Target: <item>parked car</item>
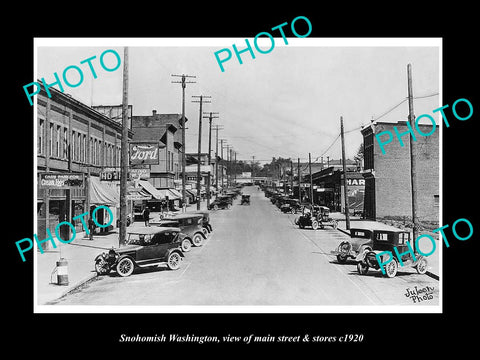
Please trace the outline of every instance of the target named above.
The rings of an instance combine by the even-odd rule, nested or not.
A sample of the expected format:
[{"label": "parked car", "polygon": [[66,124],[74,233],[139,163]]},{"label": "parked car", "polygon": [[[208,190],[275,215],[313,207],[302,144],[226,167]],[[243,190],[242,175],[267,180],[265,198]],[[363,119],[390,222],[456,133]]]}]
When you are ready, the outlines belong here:
[{"label": "parked car", "polygon": [[219,197],[209,204],[208,209],[209,210],[228,209],[230,209],[232,205],[232,198],[228,196],[219,196]]},{"label": "parked car", "polygon": [[245,205],[250,205],[250,195],[246,194],[244,194],[243,196],[242,194],[241,205],[247,204]]},{"label": "parked car", "polygon": [[185,214],[201,214],[203,217],[202,223],[203,229],[203,231],[206,236],[213,231],[212,225],[210,223],[210,215],[209,211],[205,211],[199,210],[197,211],[188,212]]},{"label": "parked car", "polygon": [[297,199],[288,199],[284,201],[285,202],[281,205],[280,210],[284,213],[289,213],[296,214],[298,210],[299,211],[300,211],[302,207],[300,203]]},{"label": "parked car", "polygon": [[312,229],[317,230],[318,228],[323,229],[327,225],[332,226],[335,230],[338,224],[337,220],[330,218],[330,210],[327,206],[309,205],[305,205],[302,210],[302,214],[294,221],[302,229],[306,227],[312,227]]},{"label": "parked car", "polygon": [[350,228],[350,240],[345,240],[340,243],[335,251],[332,251],[332,254],[336,255],[338,263],[345,263],[349,257],[350,258],[358,261],[361,259],[363,259],[364,253],[372,250],[373,236],[373,229]]},{"label": "parked car", "polygon": [[170,270],[178,270],[184,256],[180,247],[181,242],[184,237],[179,228],[169,228],[147,227],[133,230],[128,233],[126,242],[126,246],[119,248],[113,248],[107,252],[102,253],[95,258],[95,269],[98,275],[103,275],[108,274],[111,270],[115,270],[122,277],[130,276],[136,268],[141,267],[159,266],[165,264]]},{"label": "parked car", "polygon": [[206,236],[203,230],[203,214],[193,214],[183,213],[169,218],[164,218],[161,222],[154,224],[161,227],[176,227],[180,228],[181,233],[186,235],[181,242],[181,248],[183,252],[189,252],[192,246],[198,247],[201,246],[206,238]]},{"label": "parked car", "polygon": [[[390,251],[393,255],[393,260],[389,262],[385,265],[385,275],[390,278],[394,277],[397,274],[399,263],[394,251],[394,247],[396,247],[399,254],[409,251],[407,242],[411,242],[411,236],[410,232],[401,230],[373,230],[372,243],[372,250],[365,252],[363,256],[357,263],[357,269],[359,273],[363,275],[367,273],[369,268],[380,269],[380,265],[377,260],[376,255],[384,251]],[[415,254],[415,261],[409,252],[402,256],[401,259],[404,267],[414,267],[419,274],[425,274],[427,269],[428,264],[427,259],[419,254]],[[387,262],[389,254],[385,254],[381,258],[382,262]],[[411,246],[412,250],[415,246]]]}]

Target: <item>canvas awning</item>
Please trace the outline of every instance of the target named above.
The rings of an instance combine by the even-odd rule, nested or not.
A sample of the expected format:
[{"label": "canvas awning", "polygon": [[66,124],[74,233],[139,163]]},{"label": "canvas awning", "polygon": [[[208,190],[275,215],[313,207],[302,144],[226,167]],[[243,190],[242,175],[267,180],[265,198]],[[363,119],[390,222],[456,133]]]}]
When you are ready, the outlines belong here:
[{"label": "canvas awning", "polygon": [[91,205],[100,205],[119,206],[120,200],[119,202],[120,197],[117,191],[107,186],[103,185],[99,178],[91,176],[89,179],[89,200]]},{"label": "canvas awning", "polygon": [[153,199],[162,200],[166,197],[149,182],[144,180],[140,180],[139,179],[138,184],[143,187],[146,192],[150,194],[153,198]]},{"label": "canvas awning", "polygon": [[163,198],[166,198],[168,195],[169,200],[174,200],[181,199],[182,197],[182,196],[179,192],[174,189],[159,189],[156,191],[159,191],[162,195]]}]

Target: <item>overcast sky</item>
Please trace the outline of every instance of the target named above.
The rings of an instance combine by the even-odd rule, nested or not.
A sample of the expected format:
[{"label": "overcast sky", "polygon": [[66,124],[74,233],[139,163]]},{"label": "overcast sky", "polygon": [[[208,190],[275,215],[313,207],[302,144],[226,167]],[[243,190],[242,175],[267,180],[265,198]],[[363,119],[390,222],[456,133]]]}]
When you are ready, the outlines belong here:
[{"label": "overcast sky", "polygon": [[[197,152],[199,103],[192,103],[192,95],[212,95],[211,103],[203,105],[203,110],[219,112],[220,118],[213,122],[224,127],[218,134],[238,152],[237,159],[268,161],[274,156],[297,158],[306,161],[310,151],[313,159],[323,154],[337,160],[341,155],[341,144],[339,138],[325,154],[340,132],[340,115],[344,118],[347,157],[352,159],[362,140],[359,127],[378,117],[405,99],[407,95],[407,64],[412,63],[414,97],[438,93],[440,89],[440,48],[433,41],[401,40],[321,39],[317,38],[289,39],[289,45],[283,45],[282,38],[275,38],[275,48],[269,54],[260,54],[254,49],[256,58],[252,59],[248,52],[242,54],[243,64],[239,64],[234,54],[224,65],[226,72],[221,72],[214,55],[215,51],[236,44],[239,49],[245,48],[245,39],[159,39],[151,40],[91,39],[38,39],[36,77],[54,81],[53,73],[62,74],[64,68],[70,65],[80,66],[84,71],[84,82],[74,89],[64,85],[65,92],[88,105],[119,105],[122,100],[122,65],[117,71],[105,72],[98,62],[101,52],[113,48],[123,57],[123,45],[129,45],[129,104],[133,105],[133,115],[149,115],[154,108],[159,113],[181,113],[181,84],[171,84],[173,74],[196,75],[195,84],[188,84],[186,90],[187,152]],[[415,100],[415,115],[428,114],[441,105],[441,98],[437,95]],[[409,105],[405,102],[379,120],[395,122],[407,119]],[[202,152],[208,150],[208,121],[204,119],[202,127]],[[92,61],[98,76],[93,80],[87,64],[79,65],[81,61],[94,55],[98,58]],[[108,53],[105,59],[108,67],[116,64],[113,55]],[[70,71],[71,83],[75,82],[75,71]],[[215,145],[213,136],[212,149]]]}]

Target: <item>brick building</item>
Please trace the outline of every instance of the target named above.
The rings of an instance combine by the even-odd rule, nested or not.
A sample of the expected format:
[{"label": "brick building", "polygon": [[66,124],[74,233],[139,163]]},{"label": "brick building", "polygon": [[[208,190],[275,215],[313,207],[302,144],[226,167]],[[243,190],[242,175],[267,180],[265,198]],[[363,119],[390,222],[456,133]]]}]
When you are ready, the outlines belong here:
[{"label": "brick building", "polygon": [[[66,188],[58,186],[46,187],[44,181],[37,182],[37,233],[40,239],[45,239],[47,229],[53,230],[59,222],[68,221],[74,224],[79,231],[83,229],[80,218],[72,222],[72,218],[85,212],[93,206],[98,205],[108,205],[114,215],[113,224],[116,224],[116,217],[118,205],[118,191],[114,188],[109,188],[108,184],[100,181],[100,173],[104,167],[120,167],[120,155],[122,128],[120,124],[70,96],[53,88],[48,89],[52,95],[49,99],[43,87],[37,97],[37,171],[39,180],[46,174],[50,176],[54,174],[79,174],[84,180],[82,187]],[[96,218],[107,216],[99,211]],[[132,138],[133,134],[130,130],[128,138]],[[64,226],[60,229],[69,229]]]},{"label": "brick building", "polygon": [[[411,221],[412,210],[411,205],[410,149],[411,135],[401,137],[404,144],[403,148],[395,135],[393,127],[396,126],[399,133],[407,132],[408,128],[405,121],[400,121],[396,123],[374,122],[360,130],[364,138],[364,160],[365,196],[364,210],[366,218],[375,220],[384,219],[407,219]],[[429,222],[438,223],[439,219],[439,130],[426,137],[416,134],[417,183],[418,195],[418,216],[420,222]],[[383,131],[391,131],[393,135],[393,141],[385,146],[386,155],[382,153],[375,135]],[[419,125],[420,130],[424,133],[429,133],[432,129],[432,125]]]}]

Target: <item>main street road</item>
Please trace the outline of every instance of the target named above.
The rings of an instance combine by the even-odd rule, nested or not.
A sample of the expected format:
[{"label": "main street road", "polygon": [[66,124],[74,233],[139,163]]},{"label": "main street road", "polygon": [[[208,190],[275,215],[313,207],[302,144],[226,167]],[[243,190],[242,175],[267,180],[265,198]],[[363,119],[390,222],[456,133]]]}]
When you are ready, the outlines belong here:
[{"label": "main street road", "polygon": [[[419,275],[412,269],[400,268],[396,278],[384,278],[379,271],[371,271],[366,275],[359,275],[354,263],[339,264],[330,252],[348,235],[328,227],[323,230],[299,229],[293,222],[295,215],[282,214],[256,187],[245,187],[243,192],[251,194],[251,205],[240,205],[237,199],[231,210],[220,210],[211,213],[211,220],[214,230],[202,247],[192,249],[185,257],[181,269],[173,272],[162,268],[141,269],[125,279],[113,274],[100,277],[80,290],[53,303],[60,305],[326,305],[368,305],[377,307],[384,305],[409,305],[415,307],[426,305],[439,305],[439,282],[425,275]],[[403,294],[416,286],[420,289],[429,286],[434,288],[433,299],[415,304]]]}]

